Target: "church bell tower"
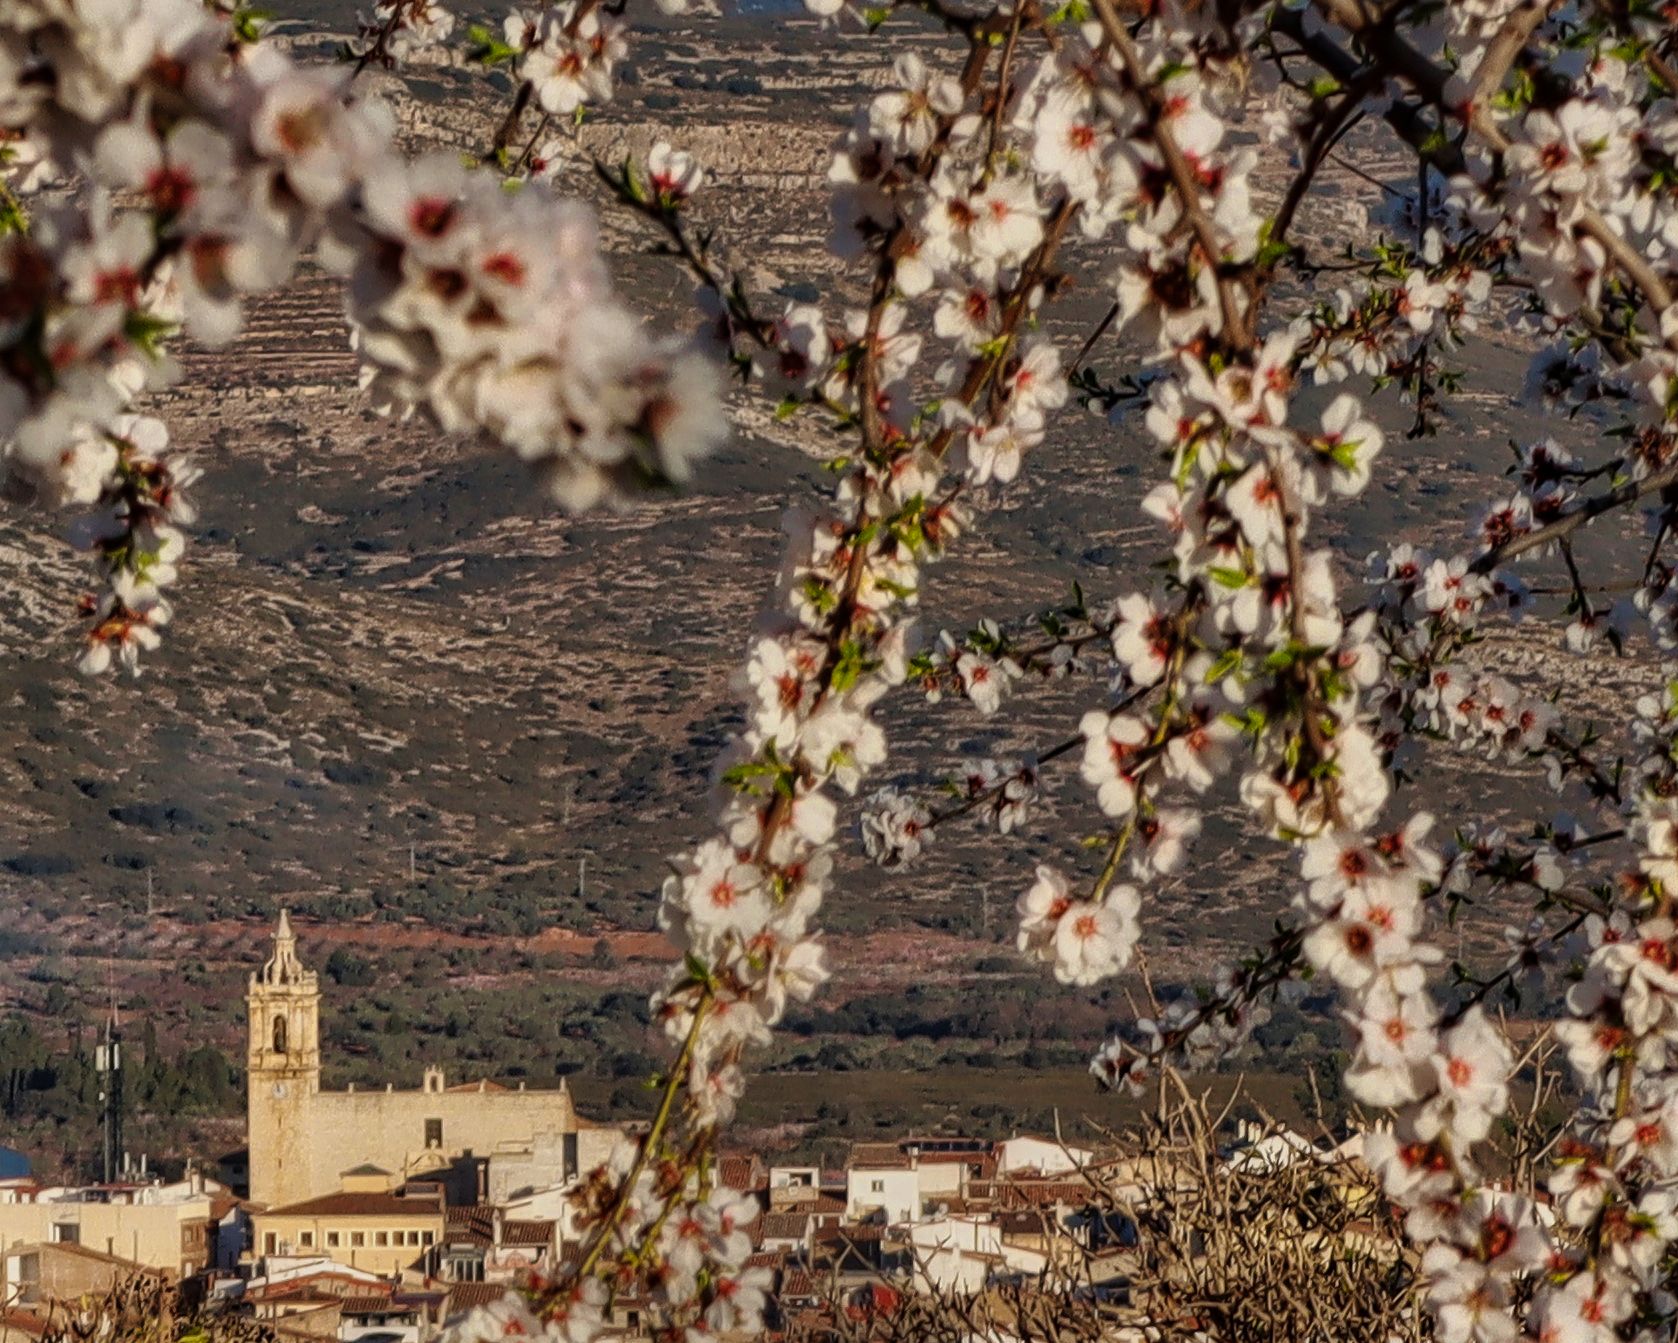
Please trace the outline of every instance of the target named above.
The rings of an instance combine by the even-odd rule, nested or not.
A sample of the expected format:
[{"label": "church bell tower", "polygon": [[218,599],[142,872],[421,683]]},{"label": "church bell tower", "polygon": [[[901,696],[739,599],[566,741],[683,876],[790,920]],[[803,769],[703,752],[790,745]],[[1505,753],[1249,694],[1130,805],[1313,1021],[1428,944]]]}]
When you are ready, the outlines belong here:
[{"label": "church bell tower", "polygon": [[273,941],[273,954],[250,980],[247,1000],[249,1037],[247,1055],[250,1198],[273,1207],[310,1196],[309,1110],[320,1081],[319,992],[317,973],[302,968],[287,912],[282,910]]}]

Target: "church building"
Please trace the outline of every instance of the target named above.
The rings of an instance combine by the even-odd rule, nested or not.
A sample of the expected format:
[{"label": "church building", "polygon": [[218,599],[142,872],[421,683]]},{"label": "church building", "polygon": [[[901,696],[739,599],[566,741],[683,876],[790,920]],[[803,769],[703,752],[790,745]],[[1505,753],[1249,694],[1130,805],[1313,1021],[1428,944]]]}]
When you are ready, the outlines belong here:
[{"label": "church building", "polygon": [[512,1090],[487,1081],[446,1087],[441,1069],[427,1067],[419,1089],[322,1091],[318,975],[301,964],[287,913],[282,910],[271,956],[248,983],[248,1134],[251,1200],[276,1208],[342,1190],[345,1176],[370,1166],[390,1175],[393,1185],[420,1178],[438,1180],[469,1202],[486,1186],[498,1154],[510,1169],[529,1168],[533,1152],[559,1157],[547,1163],[553,1183],[590,1170],[606,1160],[623,1135],[619,1128],[580,1119],[563,1081],[557,1090]]}]

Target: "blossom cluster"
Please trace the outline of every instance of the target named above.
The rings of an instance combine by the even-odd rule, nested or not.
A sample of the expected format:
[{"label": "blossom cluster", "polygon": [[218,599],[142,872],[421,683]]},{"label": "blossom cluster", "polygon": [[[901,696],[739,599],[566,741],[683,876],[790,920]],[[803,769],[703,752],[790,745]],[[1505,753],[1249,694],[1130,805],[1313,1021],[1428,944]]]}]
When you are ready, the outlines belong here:
[{"label": "blossom cluster", "polygon": [[[677,1054],[668,1088],[681,1088],[688,1130],[700,1144],[731,1115],[744,1083],[744,1053],[765,1042],[790,1003],[807,999],[828,975],[816,921],[830,875],[839,797],[857,794],[887,758],[875,705],[910,676],[911,625],[923,568],[964,530],[966,511],[952,501],[953,476],[974,488],[1013,480],[1038,416],[1066,398],[1057,353],[1039,337],[1026,342],[1020,319],[1040,301],[1054,242],[1030,179],[992,176],[970,110],[974,91],[906,56],[895,65],[896,86],[873,96],[834,157],[835,221],[853,256],[876,273],[874,299],[831,320],[810,304],[790,304],[756,360],[765,385],[794,404],[807,401],[857,438],[830,499],[787,516],[788,544],[777,594],[740,679],[748,721],[721,770],[718,832],[672,862],[660,903],[660,923],[683,956],[653,1003],[655,1022]],[[660,1242],[634,1259],[666,1328],[713,1319],[731,1277],[715,1246],[705,1245],[698,1279],[667,1268],[676,1247]],[[669,1130],[654,1129],[642,1167],[620,1179],[593,1241],[615,1259],[631,1253],[655,1225],[671,1226],[674,1189],[639,1194],[668,1151]],[[901,855],[932,819],[905,798],[886,797],[875,834]],[[932,314],[933,339],[948,344],[949,365],[931,377],[918,376],[925,338],[911,330],[910,305],[918,302]],[[984,221],[959,219],[983,201]]]},{"label": "blossom cluster", "polygon": [[[108,5],[20,2],[0,13],[0,121],[17,181],[88,180],[85,193],[46,202],[0,235],[6,314],[0,329],[0,449],[8,476],[50,504],[93,504],[103,520],[76,530],[106,575],[83,667],[134,666],[170,615],[159,591],[174,579],[188,510],[183,493],[197,475],[150,420],[135,444],[135,398],[173,376],[165,340],[177,330],[208,346],[237,336],[247,298],[285,282],[308,251],[351,274],[349,307],[367,381],[380,408],[424,412],[443,429],[484,432],[532,464],[561,504],[576,509],[686,478],[725,432],[716,373],[694,347],[648,334],[611,289],[588,211],[533,185],[512,195],[447,155],[406,162],[393,149],[394,120],[382,105],[357,93],[352,72],[302,68],[241,25],[187,0],[124,0]],[[405,3],[379,11],[381,37],[441,38],[447,12]]]}]

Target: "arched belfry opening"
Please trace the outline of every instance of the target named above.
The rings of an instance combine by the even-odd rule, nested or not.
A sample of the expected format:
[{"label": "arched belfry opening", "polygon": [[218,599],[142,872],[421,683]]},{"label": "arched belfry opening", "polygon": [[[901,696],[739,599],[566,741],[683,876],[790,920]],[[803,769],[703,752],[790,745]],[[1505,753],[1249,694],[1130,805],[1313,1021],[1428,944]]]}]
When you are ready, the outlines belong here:
[{"label": "arched belfry opening", "polygon": [[249,1062],[252,1086],[259,1092],[270,1093],[275,1081],[294,1081],[298,1071],[314,1075],[303,1084],[306,1091],[316,1089],[319,1065],[318,982],[314,972],[306,969],[297,956],[296,940],[287,914],[282,910],[273,941],[273,952],[260,971],[251,976],[247,1001]]}]

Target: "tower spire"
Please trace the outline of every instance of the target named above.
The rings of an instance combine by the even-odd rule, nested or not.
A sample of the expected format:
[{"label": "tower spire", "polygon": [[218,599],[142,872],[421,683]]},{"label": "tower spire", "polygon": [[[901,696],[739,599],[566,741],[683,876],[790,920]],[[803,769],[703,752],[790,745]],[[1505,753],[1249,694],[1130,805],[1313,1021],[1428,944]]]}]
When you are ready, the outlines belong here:
[{"label": "tower spire", "polygon": [[262,981],[270,985],[300,984],[304,982],[305,973],[296,951],[296,939],[290,924],[288,910],[282,907],[273,940],[274,948],[272,955],[265,964],[261,977]]}]

